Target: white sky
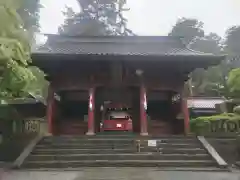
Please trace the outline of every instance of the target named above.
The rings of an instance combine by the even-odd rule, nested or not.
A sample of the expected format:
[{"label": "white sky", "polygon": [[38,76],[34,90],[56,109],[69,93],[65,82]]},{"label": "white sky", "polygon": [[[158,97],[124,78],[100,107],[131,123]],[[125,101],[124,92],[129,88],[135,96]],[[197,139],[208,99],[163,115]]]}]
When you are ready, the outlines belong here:
[{"label": "white sky", "polygon": [[[203,21],[205,25],[204,28],[205,32],[217,32],[220,36],[224,36],[225,31],[230,27],[234,25],[240,25],[240,0],[127,0],[127,7],[130,8],[130,11],[126,12],[125,16],[128,20],[128,27],[135,33],[139,35],[167,35],[176,21],[179,17],[194,18]],[[76,11],[80,11],[76,0],[41,0],[42,5],[45,7],[41,9],[40,17],[41,33],[57,33],[58,26],[63,23],[64,17],[62,13],[66,4],[71,7]]]}]

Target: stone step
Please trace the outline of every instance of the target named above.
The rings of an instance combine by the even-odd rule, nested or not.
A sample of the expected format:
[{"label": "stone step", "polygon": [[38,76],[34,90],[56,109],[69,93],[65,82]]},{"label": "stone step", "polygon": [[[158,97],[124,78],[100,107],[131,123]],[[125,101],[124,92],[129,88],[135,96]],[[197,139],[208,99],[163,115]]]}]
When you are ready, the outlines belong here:
[{"label": "stone step", "polygon": [[208,160],[212,158],[207,154],[186,155],[182,154],[169,154],[149,153],[140,153],[130,154],[124,153],[126,154],[73,154],[57,155],[59,154],[51,155],[30,155],[27,160],[30,161],[61,161],[88,160]]},{"label": "stone step", "polygon": [[[50,139],[45,139],[41,141],[40,144],[69,144],[73,143],[86,144],[96,144],[94,145],[101,144],[135,144],[138,142],[140,142],[142,144],[147,144],[148,142],[148,140],[147,139],[141,140],[140,141],[136,139],[98,139],[60,139],[54,139],[56,140]],[[199,141],[196,139],[191,139],[187,140],[181,139],[154,139],[158,142],[156,143],[166,143],[175,144],[173,143],[180,144],[199,144]]]},{"label": "stone step", "polygon": [[[138,151],[137,148],[114,148],[116,149],[108,148],[97,149],[71,148],[57,148],[50,147],[52,148],[37,148],[31,153],[34,154],[53,154],[53,155],[57,153],[60,154],[80,154],[85,153],[92,154],[96,154],[100,153],[103,154],[116,153],[114,154],[121,153],[135,153]],[[158,148],[160,149],[154,148],[142,148],[141,147],[140,152],[159,152],[163,154],[202,154],[207,152],[204,149],[200,148],[162,148],[164,149]]]},{"label": "stone step", "polygon": [[151,139],[152,140],[160,140],[169,142],[178,141],[176,142],[183,141],[187,142],[185,141],[197,142],[197,140],[195,137],[193,138],[188,137],[182,138],[175,136],[170,138],[168,137],[152,137],[146,136],[148,137],[129,136],[80,136],[74,135],[76,136],[60,136],[46,137],[42,140],[45,141],[56,142],[62,142],[69,141],[67,142],[77,141],[81,142],[86,141],[97,141],[95,142],[102,141],[132,141],[139,140],[146,141]]},{"label": "stone step", "polygon": [[[143,169],[149,168],[153,171],[171,171],[186,172],[184,171],[191,172],[211,172],[209,173],[218,172],[230,172],[232,171],[227,168],[225,169],[217,167],[217,166],[196,167],[174,167],[168,166],[170,167],[131,167],[133,168],[137,168],[139,171],[139,168],[145,168]],[[90,168],[91,170],[92,168],[93,167],[78,167],[70,168],[72,167],[64,168],[60,168],[62,169],[56,168],[43,168],[45,167],[39,168],[40,167],[35,168],[31,167],[33,168],[28,168],[27,170],[39,172],[45,172],[50,170],[53,171],[57,171],[61,170],[68,171],[82,171],[83,169],[84,168],[85,170]],[[94,167],[95,170],[101,171],[102,169],[106,169],[106,167]],[[113,168],[114,169],[117,167],[107,167],[108,171]],[[121,167],[121,169],[125,168],[127,169],[130,167]],[[24,170],[23,167],[22,169]]]},{"label": "stone step", "polygon": [[[45,145],[51,144],[77,144],[92,145],[96,145],[94,146],[100,145],[104,145],[115,144],[119,145],[124,144],[136,144],[147,145],[148,143],[148,141],[146,140],[142,141],[132,140],[131,141],[127,140],[120,140],[116,141],[112,140],[111,141],[105,140],[93,140],[95,141],[89,140],[84,140],[79,141],[42,141],[37,144],[41,144],[42,145],[47,144]],[[174,140],[169,141],[167,140],[160,140],[162,141],[157,141],[157,144],[186,144],[195,145],[200,144],[199,141],[192,141]]]},{"label": "stone step", "polygon": [[59,140],[61,141],[68,140],[66,141],[85,140],[122,140],[134,140],[139,139],[143,140],[154,139],[159,139],[172,140],[176,140],[195,141],[197,140],[196,137],[190,136],[191,137],[187,136],[142,136],[130,135],[132,136],[126,135],[104,135],[88,136],[84,136],[78,135],[80,136],[74,135],[75,136],[68,135],[70,136],[65,135],[67,136],[55,136],[45,137],[44,140],[49,141]]},{"label": "stone step", "polygon": [[[111,149],[120,148],[132,148],[137,147],[137,144],[132,143],[126,144],[109,143],[101,144],[77,143],[59,143],[53,144],[51,143],[47,144],[43,143],[45,144],[39,143],[41,144],[36,145],[36,148],[67,148],[71,149],[73,148],[92,149],[96,149],[113,148]],[[169,143],[158,143],[157,147],[150,147],[146,144],[140,144],[141,147],[153,149],[152,148],[191,148],[201,148],[201,145],[197,143],[188,144],[182,143],[173,143],[175,144]]]},{"label": "stone step", "polygon": [[[189,167],[193,168],[204,167],[216,167],[217,164],[213,161],[211,157],[202,146],[200,142],[195,137],[175,136],[142,137],[134,135],[111,135],[83,136],[77,136],[60,136],[46,137],[36,145],[32,153],[27,158],[22,167],[35,169],[40,168],[67,168],[94,167],[182,167]],[[148,140],[157,140],[157,147],[148,147]],[[140,148],[137,146],[140,142]]]},{"label": "stone step", "polygon": [[175,141],[179,142],[183,141],[188,142],[198,142],[198,139],[196,138],[168,138],[164,137],[160,138],[142,137],[131,137],[127,138],[115,137],[109,137],[111,136],[104,138],[106,137],[89,137],[89,138],[78,136],[77,135],[73,137],[69,137],[67,136],[62,138],[60,137],[46,137],[42,139],[42,142],[80,142],[94,142],[99,143],[108,141],[119,142],[133,142],[137,140],[148,142],[146,141],[150,140],[165,141],[170,142]]},{"label": "stone step", "polygon": [[69,143],[71,144],[48,144],[50,145],[43,144],[45,145],[39,144],[34,147],[43,149],[54,148],[71,149],[108,149],[125,148],[132,148],[136,147],[135,145],[131,144],[111,144],[101,145],[91,144],[87,145],[81,144],[75,144]]},{"label": "stone step", "polygon": [[211,160],[110,160],[112,161],[106,160],[88,160],[78,161],[74,160],[76,161],[27,161],[23,164],[23,168],[67,168],[88,167],[192,167],[190,168],[197,167],[212,167],[217,166],[215,162]]},{"label": "stone step", "polygon": [[133,153],[137,152],[137,151],[136,147],[135,149],[131,148],[127,149],[120,149],[122,148],[116,149],[98,149],[68,149],[50,148],[44,149],[40,148],[36,148],[32,153],[33,154],[48,154],[52,155],[59,154],[79,154],[84,153],[95,154],[99,154],[101,151],[101,154],[118,153]]},{"label": "stone step", "polygon": [[163,154],[199,154],[206,153],[206,150],[202,148],[187,148],[189,147],[183,148],[171,148],[173,147],[159,148],[144,147],[139,150],[142,152],[159,152]]},{"label": "stone step", "polygon": [[198,143],[158,143],[156,147],[151,147],[147,145],[149,144],[140,144],[141,147],[148,148],[202,148],[202,145]]},{"label": "stone step", "polygon": [[79,139],[81,138],[73,139],[54,139],[46,138],[48,139],[43,139],[41,142],[42,144],[47,143],[45,144],[52,143],[89,143],[98,144],[115,143],[120,144],[125,143],[123,144],[128,143],[134,143],[137,141],[134,139],[106,139],[108,140],[104,139]]}]

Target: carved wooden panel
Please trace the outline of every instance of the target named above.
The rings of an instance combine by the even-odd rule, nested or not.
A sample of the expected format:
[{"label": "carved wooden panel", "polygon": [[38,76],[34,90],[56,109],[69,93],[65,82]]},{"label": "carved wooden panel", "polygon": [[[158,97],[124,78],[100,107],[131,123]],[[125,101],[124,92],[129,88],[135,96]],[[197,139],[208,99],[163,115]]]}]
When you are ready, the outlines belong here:
[{"label": "carved wooden panel", "polygon": [[[53,84],[56,90],[74,90],[81,89],[85,90],[89,89],[93,82],[90,81],[91,77],[94,77],[94,82],[95,86],[113,86],[114,83],[120,86],[139,86],[140,82],[140,78],[136,74],[136,67],[130,67],[127,63],[122,69],[122,78],[121,83],[119,79],[117,80],[120,82],[111,82],[113,78],[111,73],[114,69],[111,70],[109,64],[106,64],[107,67],[88,67],[89,70],[85,69],[84,71],[68,70],[66,74],[66,72],[59,73],[52,77]],[[180,72],[176,69],[168,68],[165,69],[161,67],[157,68],[155,67],[151,69],[147,69],[147,66],[145,69],[143,68],[144,73],[143,74],[143,80],[145,85],[148,89],[163,90],[176,90],[178,93],[182,89],[184,82],[185,74]]]}]

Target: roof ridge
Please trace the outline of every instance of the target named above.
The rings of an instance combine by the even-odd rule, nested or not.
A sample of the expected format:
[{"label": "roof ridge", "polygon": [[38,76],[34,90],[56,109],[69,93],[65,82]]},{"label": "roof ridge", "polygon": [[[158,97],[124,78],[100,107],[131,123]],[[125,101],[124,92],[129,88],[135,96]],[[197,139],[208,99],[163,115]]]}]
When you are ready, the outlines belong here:
[{"label": "roof ridge", "polygon": [[178,40],[182,38],[181,36],[170,36],[166,35],[162,36],[151,36],[147,35],[141,36],[117,36],[107,35],[109,36],[103,35],[95,35],[97,36],[92,35],[92,36],[90,35],[86,36],[76,35],[60,34],[51,34],[45,33],[42,35],[48,36],[63,37],[67,37],[74,38],[72,37],[87,38],[163,38],[165,37],[171,39],[178,39]]},{"label": "roof ridge", "polygon": [[194,53],[206,55],[216,55],[212,53],[208,53],[200,51],[194,50],[189,47],[190,43],[187,44],[184,40],[184,37],[180,37],[180,39],[182,43],[185,47],[186,49]]},{"label": "roof ridge", "polygon": [[212,53],[207,53],[200,51],[194,50],[190,48],[187,46],[186,45],[186,49],[194,53],[202,54],[209,55],[215,55]]}]

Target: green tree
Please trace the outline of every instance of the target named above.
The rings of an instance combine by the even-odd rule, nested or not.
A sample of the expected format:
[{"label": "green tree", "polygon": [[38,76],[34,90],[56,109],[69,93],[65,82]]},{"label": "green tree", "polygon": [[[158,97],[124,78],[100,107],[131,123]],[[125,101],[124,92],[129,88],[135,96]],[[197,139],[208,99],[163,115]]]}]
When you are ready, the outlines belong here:
[{"label": "green tree", "polygon": [[20,1],[21,5],[17,10],[18,14],[19,14],[23,21],[24,29],[32,31],[38,31],[40,26],[39,23],[39,17],[40,19],[39,11],[41,7],[39,0],[17,0]]},{"label": "green tree", "polygon": [[203,52],[207,53],[211,53],[217,55],[222,53],[222,43],[221,45],[222,38],[215,33],[211,33],[202,37],[197,36],[194,41],[190,43],[189,47],[194,50]]},{"label": "green tree", "polygon": [[230,28],[229,28],[226,33],[226,35],[225,50],[230,54],[234,54],[239,55],[240,53],[240,41],[239,43],[240,39],[240,26],[234,26]]},{"label": "green tree", "polygon": [[233,97],[238,97],[239,99],[240,95],[240,68],[236,68],[236,69],[231,70],[229,74],[227,83],[231,94],[229,94]]},{"label": "green tree", "polygon": [[31,82],[26,88],[27,92],[31,93],[31,94],[36,96],[40,96],[46,99],[48,94],[48,88],[49,82],[45,79],[45,75],[43,71],[42,71],[37,67],[31,66],[29,68],[33,74],[35,78],[31,81]]},{"label": "green tree", "polygon": [[[169,35],[174,36],[178,36],[183,37],[184,42],[186,43],[188,48],[198,51],[206,53],[211,53],[217,55],[221,54],[223,49],[222,40],[220,36],[215,33],[211,33],[206,36],[203,30],[203,23],[195,19],[191,19],[183,18],[178,20],[176,24],[173,28]],[[190,90],[190,95],[199,95],[216,96],[223,95],[226,91],[226,77],[229,72],[225,72],[226,68],[226,63],[224,62],[218,66],[208,68],[207,70],[203,69],[197,69],[190,74],[190,79],[187,84]]]},{"label": "green tree", "polygon": [[[39,12],[42,7],[40,3],[40,0],[19,0],[21,4],[21,5],[17,10],[18,14],[19,14],[23,21],[23,28],[27,30],[28,32],[30,42],[33,46],[35,43],[35,33],[38,32],[40,27],[39,22],[40,15]],[[39,69],[36,67],[31,67],[30,69],[35,77],[28,85],[26,88],[27,90],[28,91],[34,94],[39,95],[46,97],[46,90],[48,86],[48,82],[45,80],[45,76],[43,72]],[[20,95],[23,96],[24,94],[29,95],[26,93]]]},{"label": "green tree", "polygon": [[240,94],[239,87],[239,76],[240,68],[239,70],[240,64],[240,26],[234,26],[229,28],[226,32],[224,44],[223,49],[224,53],[228,55],[227,56],[226,60],[222,63],[223,67],[221,68],[221,72],[225,77],[225,81],[227,81],[226,86],[225,86],[228,91],[227,92],[227,96],[234,97],[239,97],[239,92]]},{"label": "green tree", "polygon": [[200,37],[204,37],[203,22],[199,21],[196,19],[180,18],[176,23],[169,34],[169,36],[176,36],[183,37],[184,41],[186,44],[190,44],[192,42],[197,38]]},{"label": "green tree", "polygon": [[74,14],[74,12],[69,7],[64,14],[65,14],[67,18],[64,24],[59,29],[59,33],[62,34],[88,36],[114,35],[134,35],[131,30],[127,29],[127,19],[123,17],[123,12],[129,9],[124,8],[125,5],[127,0],[79,0],[78,1],[82,12]]},{"label": "green tree", "polygon": [[230,67],[233,68],[240,67],[240,26],[234,26],[230,28],[226,31],[226,38],[224,50],[227,55],[228,53],[227,61]]},{"label": "green tree", "polygon": [[[209,67],[208,69],[198,69],[194,71],[191,75],[194,86],[194,90],[195,94],[199,95],[199,94],[211,96],[219,96],[226,95],[227,92],[226,79],[228,73],[227,69],[228,69],[225,61],[224,60],[221,64],[213,67]],[[222,41],[221,37],[214,33],[210,33],[210,34],[200,38],[196,38],[194,42],[190,44],[189,48],[206,53],[211,53],[217,55],[218,55],[223,53],[222,49],[223,49]]]},{"label": "green tree", "polygon": [[31,48],[29,44],[28,34],[24,29],[24,25],[22,20],[17,11],[20,6],[20,2],[13,0],[1,0],[0,5],[0,25],[1,23],[0,32],[0,58],[1,70],[2,74],[0,84],[0,89],[1,93],[0,94],[2,97],[17,96],[27,91],[26,89],[31,81],[35,78],[32,72],[29,68],[29,64],[31,61],[30,50]]},{"label": "green tree", "polygon": [[19,14],[23,21],[23,28],[27,30],[30,39],[30,43],[33,44],[35,43],[35,33],[39,31],[40,26],[39,24],[40,12],[39,12],[41,7],[40,0],[17,0],[19,1],[21,5],[17,10],[18,14]]}]

